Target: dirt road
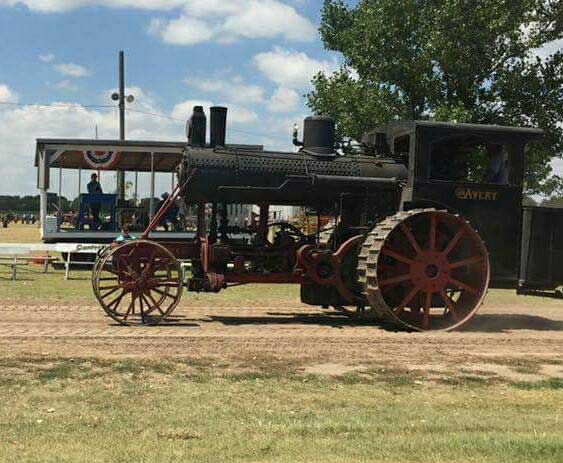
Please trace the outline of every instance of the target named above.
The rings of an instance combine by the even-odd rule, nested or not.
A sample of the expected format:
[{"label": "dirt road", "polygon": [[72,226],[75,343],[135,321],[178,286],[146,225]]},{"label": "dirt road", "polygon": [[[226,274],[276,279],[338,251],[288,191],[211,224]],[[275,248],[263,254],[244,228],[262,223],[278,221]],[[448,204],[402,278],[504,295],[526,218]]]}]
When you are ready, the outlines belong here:
[{"label": "dirt road", "polygon": [[365,368],[389,368],[432,373],[447,371],[457,371],[499,375],[515,379],[539,379],[547,377],[563,377],[563,306],[551,305],[531,311],[529,307],[498,308],[485,306],[465,331],[429,334],[393,332],[371,325],[357,325],[345,316],[333,311],[324,311],[298,304],[276,307],[179,307],[171,323],[155,327],[123,327],[116,324],[93,305],[84,306],[11,304],[1,310],[0,335],[0,356],[42,356],[122,358],[129,357],[159,358],[164,357],[181,357],[224,368],[245,368],[265,365],[332,374]]}]

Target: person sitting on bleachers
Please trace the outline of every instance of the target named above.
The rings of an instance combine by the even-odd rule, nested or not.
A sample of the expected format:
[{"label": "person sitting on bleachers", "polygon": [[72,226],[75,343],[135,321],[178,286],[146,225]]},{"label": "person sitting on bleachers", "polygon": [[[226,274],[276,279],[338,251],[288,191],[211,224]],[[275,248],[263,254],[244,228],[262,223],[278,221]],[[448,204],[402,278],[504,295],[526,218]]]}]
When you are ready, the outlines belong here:
[{"label": "person sitting on bleachers", "polygon": [[[176,231],[178,224],[178,207],[176,203],[172,203],[164,215],[160,220],[159,225],[163,227],[166,232],[170,231],[169,230],[169,223],[171,226],[171,231]],[[160,198],[162,198],[159,202],[157,206],[156,213],[162,208],[167,200],[169,195],[165,191]]]}]

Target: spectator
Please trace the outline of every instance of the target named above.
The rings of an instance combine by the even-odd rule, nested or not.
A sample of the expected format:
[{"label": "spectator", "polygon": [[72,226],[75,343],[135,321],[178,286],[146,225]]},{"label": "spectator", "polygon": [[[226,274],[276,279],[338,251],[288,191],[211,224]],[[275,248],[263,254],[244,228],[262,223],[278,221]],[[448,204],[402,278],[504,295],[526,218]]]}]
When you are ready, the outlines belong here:
[{"label": "spectator", "polygon": [[[98,177],[96,173],[91,174],[91,181],[87,185],[87,190],[90,195],[104,194],[99,182],[98,181]],[[96,229],[100,226],[100,214],[101,204],[96,202],[90,202],[90,209],[93,220],[94,225]]]},{"label": "spectator", "polygon": [[[178,225],[177,221],[178,211],[178,206],[175,202],[171,204],[170,203],[169,207],[160,221],[159,225],[163,226],[164,230],[168,232],[169,228],[168,223],[170,223],[172,227],[172,231],[176,231]],[[156,214],[160,211],[169,197],[168,193],[164,192],[162,195],[157,207]]]}]

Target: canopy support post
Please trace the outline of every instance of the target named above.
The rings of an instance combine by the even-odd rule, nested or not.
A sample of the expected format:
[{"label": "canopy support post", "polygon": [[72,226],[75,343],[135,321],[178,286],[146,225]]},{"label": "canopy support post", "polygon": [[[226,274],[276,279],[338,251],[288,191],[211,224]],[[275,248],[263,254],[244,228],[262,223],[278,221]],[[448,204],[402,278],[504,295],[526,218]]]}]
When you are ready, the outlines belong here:
[{"label": "canopy support post", "polygon": [[58,213],[60,217],[57,223],[57,229],[60,229],[59,228],[62,223],[63,218],[62,207],[62,167],[59,167],[59,175],[58,196]]},{"label": "canopy support post", "polygon": [[151,152],[151,168],[150,189],[150,219],[152,220],[154,216],[155,212],[154,198],[155,190],[155,181],[154,160],[154,152]]},{"label": "canopy support post", "polygon": [[78,194],[79,198],[81,194],[81,184],[82,174],[82,170],[83,169],[79,168],[78,175]]},{"label": "canopy support post", "polygon": [[138,171],[135,171],[135,177],[134,196],[134,206],[137,207],[138,205]]}]

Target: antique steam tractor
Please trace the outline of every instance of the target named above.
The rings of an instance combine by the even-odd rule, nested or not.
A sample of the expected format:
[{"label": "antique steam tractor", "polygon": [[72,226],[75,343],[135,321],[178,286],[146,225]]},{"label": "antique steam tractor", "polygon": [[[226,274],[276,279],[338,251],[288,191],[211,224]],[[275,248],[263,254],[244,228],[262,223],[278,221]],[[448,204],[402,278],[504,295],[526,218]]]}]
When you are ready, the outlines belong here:
[{"label": "antique steam tractor", "polygon": [[[484,300],[488,288],[553,289],[563,283],[562,271],[552,272],[548,279],[527,278],[529,268],[521,262],[522,250],[529,257],[534,249],[522,245],[522,190],[525,148],[529,142],[541,138],[542,132],[534,129],[430,122],[396,122],[367,133],[352,155],[335,148],[335,121],[326,117],[308,117],[304,123],[303,141],[293,140],[300,148],[294,152],[270,152],[254,146],[229,146],[225,142],[227,108],[214,107],[210,114],[210,143],[206,143],[207,120],[202,107],[194,107],[183,159],[178,168],[178,185],[140,238],[105,250],[92,273],[95,296],[109,316],[123,324],[155,324],[167,319],[180,301],[183,290],[215,293],[235,285],[254,283],[299,283],[302,302],[315,306],[334,307],[356,318],[374,320],[399,328],[418,331],[455,329],[470,320]],[[193,239],[182,243],[156,242],[147,238],[172,203],[180,196],[197,211],[197,230]],[[325,241],[320,232],[308,234],[294,224],[270,220],[269,208],[273,205],[300,207],[319,218],[331,217],[336,224]],[[257,220],[243,225],[230,222],[228,205],[254,205]],[[191,264],[191,270],[185,279],[181,262]]]}]

